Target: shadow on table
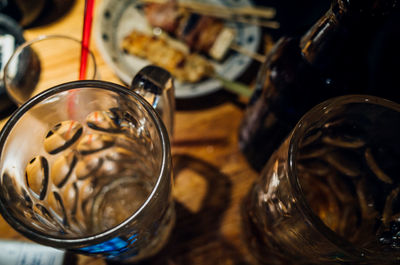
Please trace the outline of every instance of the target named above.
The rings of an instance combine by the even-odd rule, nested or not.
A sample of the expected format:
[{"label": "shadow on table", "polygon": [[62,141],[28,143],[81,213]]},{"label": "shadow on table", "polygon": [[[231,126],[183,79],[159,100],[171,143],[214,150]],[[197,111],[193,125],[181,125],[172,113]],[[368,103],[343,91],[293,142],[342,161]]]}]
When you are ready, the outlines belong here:
[{"label": "shadow on table", "polygon": [[245,109],[245,104],[239,100],[237,95],[222,89],[207,95],[190,98],[176,98],[176,109],[179,110],[191,111],[198,110],[202,110],[221,105],[227,102],[229,102],[236,105],[240,108]]},{"label": "shadow on table", "polygon": [[[155,256],[145,261],[138,263],[143,265],[152,264],[166,264],[170,265],[191,264],[220,264],[243,265],[248,264],[242,256],[240,251],[220,235],[220,228],[222,219],[225,211],[229,208],[231,201],[232,184],[228,177],[220,172],[217,168],[199,159],[185,155],[176,155],[173,157],[174,169],[174,174],[176,178],[184,178],[185,174],[179,174],[184,170],[189,170],[193,171],[207,182],[207,191],[202,201],[200,209],[194,213],[182,204],[176,201],[176,223],[169,240],[166,246]],[[109,265],[119,263],[108,262]],[[195,190],[192,196],[197,196]]]}]

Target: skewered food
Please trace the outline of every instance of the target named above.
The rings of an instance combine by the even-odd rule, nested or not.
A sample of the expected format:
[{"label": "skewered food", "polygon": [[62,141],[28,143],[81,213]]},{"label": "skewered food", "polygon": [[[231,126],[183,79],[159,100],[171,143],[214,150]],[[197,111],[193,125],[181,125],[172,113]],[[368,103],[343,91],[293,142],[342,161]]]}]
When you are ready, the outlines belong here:
[{"label": "skewered food", "polygon": [[145,59],[169,71],[174,77],[183,82],[197,82],[213,74],[214,70],[212,64],[207,59],[200,55],[195,53],[190,53],[186,51],[169,38],[162,35],[159,36],[147,34],[136,30],[134,30],[124,38],[122,42],[122,49],[129,54]]},{"label": "skewered food", "polygon": [[206,54],[217,60],[221,60],[225,55],[229,49],[235,37],[235,33],[233,29],[225,26],[225,24],[223,20],[213,17],[196,14],[180,9],[176,0],[171,0],[164,3],[148,3],[145,8],[145,14],[148,21],[151,26],[160,28],[187,44],[192,51]]}]

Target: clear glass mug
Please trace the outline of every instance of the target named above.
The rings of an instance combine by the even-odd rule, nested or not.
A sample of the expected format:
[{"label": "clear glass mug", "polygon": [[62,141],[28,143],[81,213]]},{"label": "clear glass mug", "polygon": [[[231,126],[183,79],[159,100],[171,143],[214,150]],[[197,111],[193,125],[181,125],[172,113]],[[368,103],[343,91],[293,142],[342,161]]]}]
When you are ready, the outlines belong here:
[{"label": "clear glass mug", "polygon": [[[148,257],[156,253],[166,241],[173,225],[175,216],[172,198],[172,174],[169,136],[167,130],[172,132],[173,112],[173,82],[168,72],[155,66],[147,66],[135,76],[130,89],[108,82],[91,80],[68,82],[51,88],[37,95],[21,106],[9,119],[0,134],[0,213],[11,226],[28,238],[42,244],[83,254],[92,255],[114,260],[135,261]],[[150,100],[151,106],[144,97]]]},{"label": "clear glass mug", "polygon": [[400,260],[400,162],[400,105],[383,99],[370,96],[353,95],[335,98],[322,103],[305,114],[280,147],[270,158],[242,205],[246,241],[253,254],[261,263],[270,264],[392,264]]},{"label": "clear glass mug", "polygon": [[[12,100],[19,106],[35,95],[46,89],[56,85],[79,79],[81,51],[82,47],[81,41],[72,37],[64,35],[43,35],[34,39],[27,41],[16,48],[14,52],[8,60],[4,68],[4,73],[0,73],[2,77],[6,91]],[[95,57],[91,50],[88,50],[88,57],[86,71],[86,79],[95,79],[98,75]]]}]

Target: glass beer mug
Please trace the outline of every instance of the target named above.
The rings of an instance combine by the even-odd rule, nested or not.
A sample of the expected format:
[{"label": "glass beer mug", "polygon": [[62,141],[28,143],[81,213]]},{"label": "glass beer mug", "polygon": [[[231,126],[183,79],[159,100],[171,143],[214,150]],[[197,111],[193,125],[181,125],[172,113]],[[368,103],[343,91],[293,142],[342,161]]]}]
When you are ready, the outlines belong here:
[{"label": "glass beer mug", "polygon": [[39,94],[26,102],[12,115],[2,130],[0,137],[0,213],[12,227],[28,238],[42,244],[78,253],[97,256],[113,260],[136,261],[154,255],[166,242],[174,222],[174,208],[171,194],[172,188],[170,143],[168,133],[172,133],[174,102],[173,80],[168,72],[155,66],[146,66],[135,76],[130,89],[108,82],[91,80],[70,82],[55,86]]},{"label": "glass beer mug", "polygon": [[251,250],[260,261],[266,264],[298,264],[394,264],[400,260],[400,172],[400,105],[377,97],[353,95],[334,98],[320,104],[304,115],[281,146],[271,157],[244,202],[244,223],[247,230],[246,236]]}]

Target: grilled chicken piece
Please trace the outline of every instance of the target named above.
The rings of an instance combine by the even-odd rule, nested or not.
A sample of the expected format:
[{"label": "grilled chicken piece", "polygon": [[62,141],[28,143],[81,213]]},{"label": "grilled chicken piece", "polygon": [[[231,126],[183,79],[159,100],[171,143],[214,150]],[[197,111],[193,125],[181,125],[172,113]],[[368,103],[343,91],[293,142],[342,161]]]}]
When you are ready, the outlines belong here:
[{"label": "grilled chicken piece", "polygon": [[180,49],[166,38],[143,33],[139,31],[133,30],[130,34],[125,37],[122,42],[122,49],[129,54],[145,59],[167,70],[180,81],[195,83],[211,75],[214,71],[213,67],[209,61],[200,55],[195,53],[187,53]]},{"label": "grilled chicken piece", "polygon": [[174,32],[178,26],[180,18],[182,14],[179,9],[178,5],[177,0],[170,0],[163,4],[153,3],[149,3],[145,6],[144,11],[147,19],[150,24],[154,27],[158,27],[170,33]]}]

